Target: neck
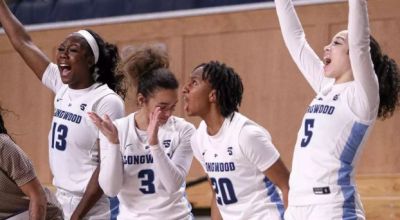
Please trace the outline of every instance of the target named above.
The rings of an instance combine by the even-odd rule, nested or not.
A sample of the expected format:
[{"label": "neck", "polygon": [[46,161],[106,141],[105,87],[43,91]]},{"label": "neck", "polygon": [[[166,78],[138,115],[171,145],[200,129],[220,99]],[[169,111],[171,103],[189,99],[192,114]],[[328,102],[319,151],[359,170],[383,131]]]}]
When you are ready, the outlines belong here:
[{"label": "neck", "polygon": [[134,118],[136,127],[141,130],[147,130],[147,129],[149,122],[148,116],[145,114],[147,113],[142,110],[139,110],[135,115],[135,117]]},{"label": "neck", "polygon": [[335,84],[339,84],[349,82],[354,80],[353,74],[351,70],[350,70],[348,71],[347,71],[339,77],[338,76],[335,80]]},{"label": "neck", "polygon": [[219,110],[220,109],[212,108],[210,112],[209,112],[203,117],[202,118],[205,122],[207,126],[207,132],[209,135],[213,135],[217,134],[221,127],[225,119],[220,113]]}]

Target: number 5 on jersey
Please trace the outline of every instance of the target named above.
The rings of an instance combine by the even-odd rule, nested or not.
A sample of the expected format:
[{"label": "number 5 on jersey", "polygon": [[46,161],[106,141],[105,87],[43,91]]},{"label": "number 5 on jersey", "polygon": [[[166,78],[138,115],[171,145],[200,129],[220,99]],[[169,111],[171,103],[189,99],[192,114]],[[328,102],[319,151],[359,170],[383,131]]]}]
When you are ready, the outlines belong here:
[{"label": "number 5 on jersey", "polygon": [[310,143],[313,133],[312,129],[314,128],[314,119],[305,119],[304,129],[304,133],[305,137],[301,140],[301,147],[305,147]]}]

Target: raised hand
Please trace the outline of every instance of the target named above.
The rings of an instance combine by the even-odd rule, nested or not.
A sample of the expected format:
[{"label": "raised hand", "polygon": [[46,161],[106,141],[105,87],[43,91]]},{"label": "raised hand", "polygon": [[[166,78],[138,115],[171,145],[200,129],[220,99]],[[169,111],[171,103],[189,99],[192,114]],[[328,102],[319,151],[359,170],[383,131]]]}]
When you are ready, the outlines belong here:
[{"label": "raised hand", "polygon": [[103,119],[93,112],[88,112],[89,117],[90,117],[93,122],[98,128],[102,133],[105,137],[106,136],[109,141],[110,142],[114,144],[119,144],[118,134],[118,130],[117,129],[107,114],[105,114]]},{"label": "raised hand", "polygon": [[149,140],[148,140],[150,145],[157,145],[158,143],[158,130],[161,123],[160,122],[159,118],[161,111],[160,107],[156,107],[154,111],[149,114],[149,124],[147,130],[147,132]]}]

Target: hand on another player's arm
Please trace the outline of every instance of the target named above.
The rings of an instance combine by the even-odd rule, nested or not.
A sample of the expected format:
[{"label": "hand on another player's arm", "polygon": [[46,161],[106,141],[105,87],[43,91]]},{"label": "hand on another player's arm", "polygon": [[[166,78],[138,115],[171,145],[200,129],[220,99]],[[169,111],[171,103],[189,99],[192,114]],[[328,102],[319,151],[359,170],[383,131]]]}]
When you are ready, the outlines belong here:
[{"label": "hand on another player's arm", "polygon": [[157,145],[158,143],[158,131],[160,124],[160,119],[159,119],[161,111],[160,107],[156,107],[154,111],[149,114],[149,124],[147,129],[147,133],[149,138],[148,143],[149,141],[149,145]]},{"label": "hand on another player's arm", "polygon": [[287,208],[288,204],[288,195],[289,187],[288,183],[289,179],[289,172],[288,170],[280,158],[276,161],[276,162],[265,171],[264,170],[264,175],[267,176],[269,180],[270,180],[281,190],[284,204],[285,208]]},{"label": "hand on another player's arm", "polygon": [[89,117],[90,117],[93,122],[98,128],[102,133],[108,140],[110,142],[113,144],[119,144],[118,134],[118,130],[117,129],[107,114],[105,114],[103,119],[93,112],[88,112]]}]

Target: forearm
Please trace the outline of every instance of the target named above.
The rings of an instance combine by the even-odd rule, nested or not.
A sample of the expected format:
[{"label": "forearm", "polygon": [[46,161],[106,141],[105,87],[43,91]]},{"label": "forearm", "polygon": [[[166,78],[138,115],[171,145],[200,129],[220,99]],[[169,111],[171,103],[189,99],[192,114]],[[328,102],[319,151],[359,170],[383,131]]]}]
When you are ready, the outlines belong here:
[{"label": "forearm", "polygon": [[30,202],[29,207],[29,214],[30,220],[41,220],[45,219],[46,213],[46,209],[47,201],[45,193],[42,187],[37,178],[35,178],[23,185],[19,187],[29,198]]},{"label": "forearm", "polygon": [[264,175],[270,180],[280,189],[282,193],[282,197],[284,204],[285,208],[287,208],[288,204],[288,199],[289,183],[288,185],[289,179],[289,172],[288,170],[281,159],[278,159],[274,164],[265,171],[264,170]]},{"label": "forearm", "polygon": [[282,33],[285,44],[292,58],[303,75],[312,87],[316,93],[321,89],[321,85],[323,81],[323,64],[321,60],[308,43],[306,39],[304,31],[301,23],[295,10],[292,0],[275,0],[276,9]]},{"label": "forearm", "polygon": [[0,0],[0,21],[7,35],[15,49],[19,50],[26,42],[30,42],[31,40],[30,36],[27,33],[25,29],[22,24],[18,21],[9,9],[7,5],[4,1],[5,0]]},{"label": "forearm", "polygon": [[[150,147],[151,151],[155,164],[157,174],[160,178],[160,180],[164,187],[166,188],[167,192],[172,193],[178,190],[183,183],[184,183],[186,175],[187,172],[181,168],[176,165],[165,153],[158,145],[157,145]],[[183,163],[185,162],[184,160]]]},{"label": "forearm", "polygon": [[30,200],[29,209],[29,219],[32,220],[44,220],[46,215],[46,204],[47,202],[45,197],[44,196],[40,196],[39,198]]},{"label": "forearm", "polygon": [[214,191],[212,191],[213,197],[212,195],[211,204],[211,220],[222,220],[222,217],[218,208],[216,200],[216,196]]},{"label": "forearm", "polygon": [[123,173],[123,166],[120,149],[119,144],[104,143],[108,146],[102,146],[103,142],[101,141],[101,160],[100,164],[99,183],[104,193],[108,196],[113,197],[117,195],[122,187]]},{"label": "forearm", "polygon": [[349,20],[348,29],[349,51],[351,65],[353,72],[354,80],[360,84],[362,88],[358,91],[361,95],[357,95],[358,101],[362,106],[366,106],[366,108],[371,110],[371,116],[367,119],[376,117],[376,113],[373,110],[377,108],[379,104],[379,88],[377,78],[374,69],[374,65],[372,62],[370,51],[370,33],[368,17],[367,4],[366,0],[349,0]]},{"label": "forearm", "polygon": [[290,53],[295,60],[298,58],[302,48],[305,42],[305,36],[303,28],[295,10],[293,5],[292,0],[275,0],[276,9],[284,41]]},{"label": "forearm", "polygon": [[88,184],[85,192],[82,198],[74,212],[71,218],[72,219],[79,219],[83,218],[96,203],[102,196],[103,192],[98,182],[99,173],[100,169],[101,168],[97,167],[92,176]]}]

